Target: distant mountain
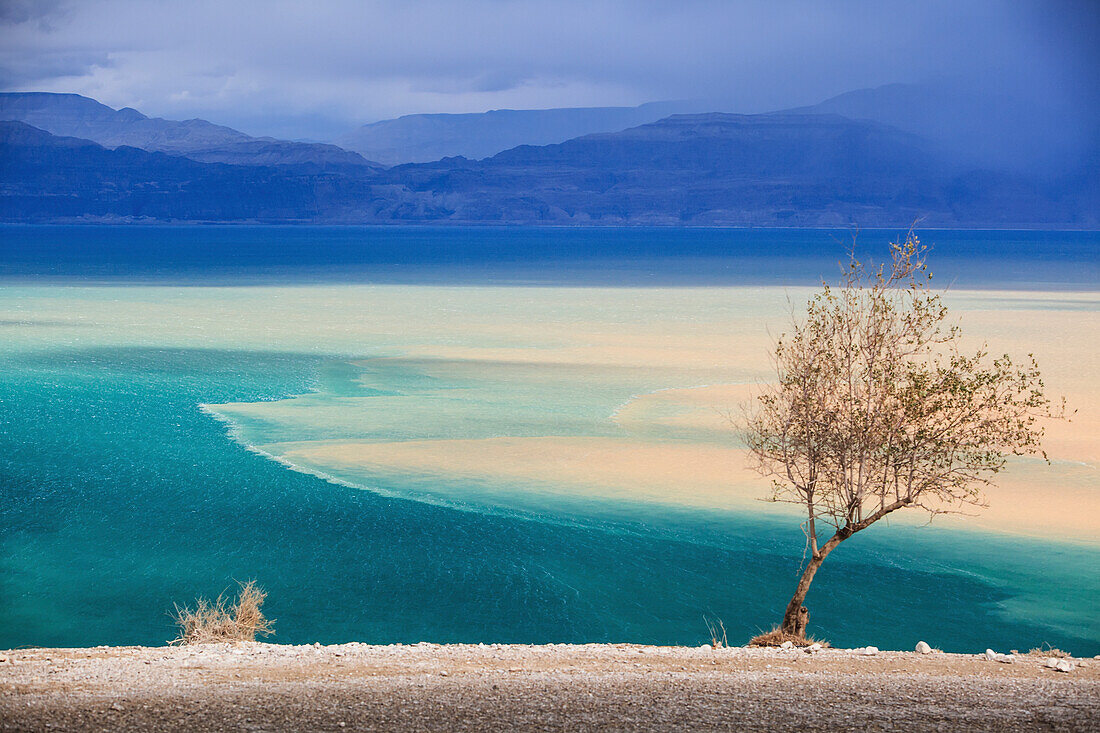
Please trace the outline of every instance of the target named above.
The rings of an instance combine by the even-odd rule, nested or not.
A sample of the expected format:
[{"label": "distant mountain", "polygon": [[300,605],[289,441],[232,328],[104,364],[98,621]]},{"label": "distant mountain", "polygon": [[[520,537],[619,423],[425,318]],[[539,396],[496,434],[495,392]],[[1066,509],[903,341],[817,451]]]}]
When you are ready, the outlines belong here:
[{"label": "distant mountain", "polygon": [[1064,172],[1079,167],[1081,160],[1100,148],[1100,120],[1087,111],[1059,108],[1033,100],[1019,100],[979,89],[959,89],[947,84],[892,84],[879,87],[852,91],[811,106],[788,110],[788,114],[837,114],[853,119],[873,120],[922,137],[946,160],[953,161],[957,168],[985,167],[997,170],[1017,171]]},{"label": "distant mountain", "polygon": [[181,155],[200,162],[223,163],[240,165],[285,166],[305,167],[316,170],[347,166],[373,169],[382,169],[383,165],[365,159],[357,153],[328,144],[292,142],[270,138],[250,138],[244,141],[205,146],[192,149],[146,148]]},{"label": "distant mountain", "polygon": [[937,163],[924,152],[921,139],[884,125],[854,121],[835,115],[749,115],[711,113],[688,115],[679,114],[619,132],[587,135],[559,144],[539,147],[524,145],[505,151],[485,162],[492,167],[523,165],[586,168],[598,167],[610,171],[688,171],[761,178],[780,176],[784,178],[811,176],[820,179],[852,179],[866,176],[887,177],[919,170],[932,173]]},{"label": "distant mountain", "polygon": [[246,166],[205,163],[124,146],[111,150],[90,142],[58,137],[19,123],[0,123],[0,218],[7,221],[128,220],[143,218],[170,220],[376,223],[388,222],[507,223],[586,225],[905,226],[920,218],[924,226],[1054,226],[1097,227],[1100,223],[1098,189],[1088,177],[1039,178],[980,169],[959,172],[918,137],[878,123],[832,115],[748,115],[706,114],[676,116],[619,132],[588,135],[551,146],[518,146],[478,162],[459,157],[380,170],[359,166],[318,172],[286,166]]},{"label": "distant mountain", "polygon": [[499,110],[468,114],[415,114],[365,125],[334,141],[340,146],[357,152],[369,159],[388,165],[428,162],[459,156],[477,160],[520,145],[544,145],[558,143],[587,134],[618,131],[658,120],[674,113],[703,111],[698,103],[676,102],[659,102],[633,107],[568,108],[532,110]]},{"label": "distant mountain", "polygon": [[246,165],[284,165],[307,166],[321,169],[332,166],[377,166],[356,153],[328,144],[288,142],[267,138],[254,138],[235,130],[199,119],[180,122],[148,117],[131,108],[115,110],[92,99],[74,94],[28,93],[0,93],[0,120],[19,121],[57,135],[91,140],[109,148],[129,146],[149,151],[172,153],[203,162],[216,162]]},{"label": "distant mountain", "polygon": [[936,199],[938,164],[915,137],[875,123],[853,121],[838,116],[710,114],[678,115],[620,132],[589,135],[547,147],[520,146],[479,162],[449,159],[434,164],[393,168],[387,176],[400,181],[436,206],[452,209],[451,217],[460,220],[521,221],[554,221],[564,223],[810,225],[909,221],[935,210],[943,216],[943,204]]},{"label": "distant mountain", "polygon": [[[198,221],[312,221],[339,212],[339,202],[327,196],[326,182],[334,178],[333,174],[295,174],[293,168],[202,163],[186,158],[125,146],[109,149],[89,140],[56,136],[20,122],[0,122],[0,220],[17,221],[152,219]],[[341,179],[342,191],[362,207],[370,193],[348,185],[348,179]]]}]

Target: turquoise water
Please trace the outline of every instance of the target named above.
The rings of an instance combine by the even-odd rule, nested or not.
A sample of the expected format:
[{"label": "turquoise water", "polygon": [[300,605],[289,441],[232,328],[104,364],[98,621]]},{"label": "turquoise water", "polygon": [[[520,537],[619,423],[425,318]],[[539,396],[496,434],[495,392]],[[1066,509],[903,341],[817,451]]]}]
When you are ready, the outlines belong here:
[{"label": "turquoise water", "polygon": [[[145,289],[128,286],[130,272],[103,289],[21,281],[0,286],[0,480],[0,648],[29,645],[159,644],[172,637],[172,604],[219,592],[237,579],[256,578],[267,588],[279,642],[555,642],[622,641],[694,645],[708,640],[703,616],[723,618],[732,640],[740,641],[775,622],[790,594],[802,556],[801,531],[786,517],[753,511],[657,506],[643,502],[593,500],[587,508],[553,499],[465,512],[453,502],[423,502],[399,497],[439,492],[423,478],[371,475],[372,491],[331,483],[254,453],[200,405],[270,403],[305,394],[326,394],[331,401],[424,390],[426,377],[415,359],[395,360],[362,381],[362,359],[400,355],[403,348],[453,348],[465,335],[415,331],[425,312],[408,305],[452,297],[432,288],[392,292],[393,313],[367,336],[346,336],[360,321],[332,313],[327,292],[305,284],[288,291],[194,291],[177,271],[178,282]],[[856,537],[830,558],[811,590],[812,631],[836,644],[910,648],[922,638],[946,650],[1027,649],[1045,642],[1082,654],[1100,654],[1100,622],[1092,610],[1100,598],[1097,546],[934,527],[896,526]],[[514,376],[528,402],[487,404],[484,396],[453,420],[413,411],[370,421],[394,438],[423,436],[428,424],[454,435],[544,432],[549,422],[562,434],[593,434],[591,416],[615,404],[613,385],[595,381],[592,395],[579,394],[529,368],[535,374]],[[346,437],[348,424],[305,420],[286,439]],[[516,340],[494,320],[480,338],[494,348],[511,347]],[[463,496],[462,478],[442,477],[448,496]],[[316,310],[294,324],[278,314],[300,312],[308,301]],[[243,430],[286,430],[291,423],[273,421]],[[627,392],[661,380],[634,376]],[[274,314],[269,331],[259,327],[264,309]],[[460,323],[482,323],[471,306]]]}]

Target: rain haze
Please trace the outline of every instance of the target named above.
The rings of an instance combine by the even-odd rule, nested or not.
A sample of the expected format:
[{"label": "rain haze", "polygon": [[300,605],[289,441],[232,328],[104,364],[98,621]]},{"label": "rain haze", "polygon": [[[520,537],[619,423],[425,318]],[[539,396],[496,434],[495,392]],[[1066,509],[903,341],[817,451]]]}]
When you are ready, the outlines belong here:
[{"label": "rain haze", "polygon": [[40,1],[4,0],[0,5],[0,90],[76,92],[115,107],[135,107],[148,115],[177,119],[202,117],[253,134],[295,139],[329,140],[360,124],[412,113],[592,106],[630,106],[659,100],[701,100],[716,110],[752,113],[813,104],[851,90],[899,82],[932,84],[1034,102],[1060,115],[1091,122],[1097,118],[1098,4],[1090,2],[710,2],[532,2],[497,0],[466,2],[141,2],[132,0]]}]

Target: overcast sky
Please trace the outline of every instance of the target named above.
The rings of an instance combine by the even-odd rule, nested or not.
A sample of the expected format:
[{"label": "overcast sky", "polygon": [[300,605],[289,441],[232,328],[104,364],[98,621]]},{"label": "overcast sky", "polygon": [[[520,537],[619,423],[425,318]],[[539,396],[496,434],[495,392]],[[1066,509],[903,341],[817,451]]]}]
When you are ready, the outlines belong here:
[{"label": "overcast sky", "polygon": [[1043,95],[1063,105],[1096,99],[1100,4],[1097,0],[918,0],[757,2],[609,0],[516,0],[339,2],[96,0],[0,0],[0,88],[9,91],[77,92],[115,107],[132,106],[147,114],[177,119],[201,117],[259,135],[325,139],[361,123],[417,112],[466,112],[500,108],[625,105],[668,99],[708,99],[729,111],[754,112],[808,104],[851,89],[897,82],[952,81],[1006,94]]}]

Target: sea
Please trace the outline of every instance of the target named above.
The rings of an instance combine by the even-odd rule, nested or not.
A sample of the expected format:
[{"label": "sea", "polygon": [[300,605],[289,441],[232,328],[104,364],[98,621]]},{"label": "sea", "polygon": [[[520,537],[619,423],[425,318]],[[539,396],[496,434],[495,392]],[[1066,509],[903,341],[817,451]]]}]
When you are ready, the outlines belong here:
[{"label": "sea", "polygon": [[[848,252],[879,261],[905,230],[125,225],[31,226],[0,226],[0,647],[164,644],[175,636],[173,609],[254,579],[264,587],[277,643],[629,643],[697,645],[711,641],[708,624],[721,620],[730,643],[741,643],[779,621],[807,555],[799,516],[767,502],[768,482],[739,465],[736,387],[767,381],[769,347],[819,284],[836,280]],[[1086,516],[1064,529],[1055,518],[1001,522],[991,493],[990,517],[882,522],[841,545],[818,573],[808,599],[811,633],[836,645],[910,649],[920,640],[955,653],[1057,647],[1079,655],[1100,654],[1100,517]],[[919,230],[932,269],[951,307],[982,336],[1038,353],[1086,409],[1097,402],[1095,324],[1100,308],[1100,232]],[[1058,459],[1021,467],[1032,496],[1078,496],[1086,514],[1100,491],[1095,461]]]}]

